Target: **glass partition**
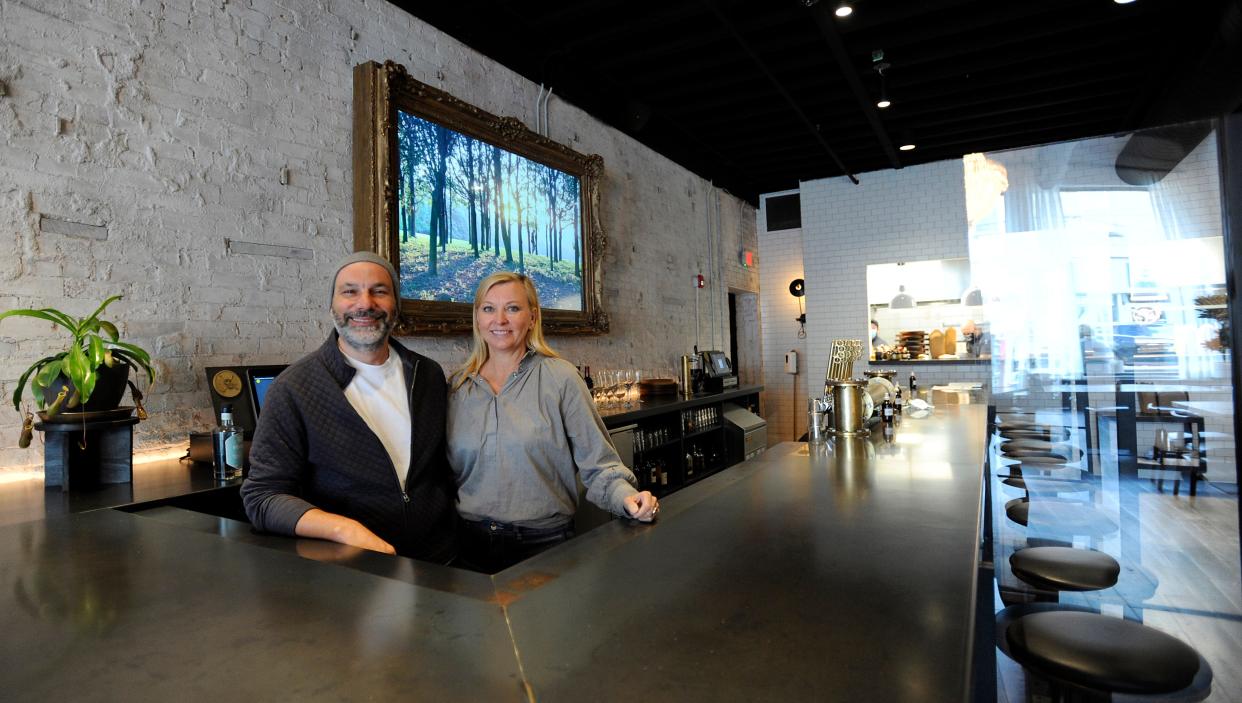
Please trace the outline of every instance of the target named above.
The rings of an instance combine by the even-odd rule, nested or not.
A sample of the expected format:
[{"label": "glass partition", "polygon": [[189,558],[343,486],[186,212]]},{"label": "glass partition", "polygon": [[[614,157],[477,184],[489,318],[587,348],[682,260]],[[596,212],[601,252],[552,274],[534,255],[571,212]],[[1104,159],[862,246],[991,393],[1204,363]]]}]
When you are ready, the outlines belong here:
[{"label": "glass partition", "polygon": [[1192,644],[1213,664],[1218,690],[1242,691],[1242,676],[1233,661],[1242,638],[1242,584],[1239,567],[1237,479],[1216,132],[1210,122],[965,157],[971,271],[987,303],[992,339],[992,389],[1000,429],[990,449],[997,578],[1006,603],[1046,597],[1008,571],[1008,555],[1027,546],[1056,544],[1104,551],[1119,560],[1122,571],[1117,586],[1101,591],[1061,594],[1058,600],[1154,625]]}]

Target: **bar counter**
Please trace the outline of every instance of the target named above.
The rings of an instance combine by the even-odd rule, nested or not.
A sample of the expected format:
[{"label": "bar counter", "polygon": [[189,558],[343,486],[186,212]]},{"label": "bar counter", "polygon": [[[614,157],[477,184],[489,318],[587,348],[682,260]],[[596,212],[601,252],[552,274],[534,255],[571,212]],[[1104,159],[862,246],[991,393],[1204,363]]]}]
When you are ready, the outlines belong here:
[{"label": "bar counter", "polygon": [[890,444],[878,437],[822,447],[788,442],[668,497],[653,527],[619,519],[492,577],[323,543],[252,534],[247,524],[167,505],[132,512],[104,509],[0,526],[0,608],[5,624],[0,639],[0,688],[6,700],[96,699],[105,700],[354,700],[669,701],[722,700],[960,701],[968,699],[986,409],[969,405],[940,407],[929,419],[906,419]]}]

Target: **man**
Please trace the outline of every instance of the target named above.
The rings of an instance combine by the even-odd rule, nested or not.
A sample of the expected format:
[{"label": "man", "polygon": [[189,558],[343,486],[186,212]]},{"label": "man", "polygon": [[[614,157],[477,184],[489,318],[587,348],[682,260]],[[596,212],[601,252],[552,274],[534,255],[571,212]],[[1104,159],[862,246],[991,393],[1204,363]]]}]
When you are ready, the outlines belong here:
[{"label": "man", "polygon": [[872,319],[870,321],[870,331],[871,345],[873,349],[882,346],[888,346],[888,341],[878,336],[879,326],[876,320]]},{"label": "man", "polygon": [[972,320],[968,320],[966,324],[962,326],[961,330],[967,342],[967,353],[969,357],[982,359],[991,357],[991,339],[989,334],[979,325]]},{"label": "man", "polygon": [[443,371],[435,361],[410,351],[389,339],[399,314],[399,279],[390,263],[375,254],[360,251],[345,258],[335,267],[330,304],[335,330],[320,348],[283,371],[268,392],[250,451],[250,473],[240,492],[252,525],[261,531],[329,540],[376,551],[442,562],[453,558],[455,483],[445,457],[446,386]]}]

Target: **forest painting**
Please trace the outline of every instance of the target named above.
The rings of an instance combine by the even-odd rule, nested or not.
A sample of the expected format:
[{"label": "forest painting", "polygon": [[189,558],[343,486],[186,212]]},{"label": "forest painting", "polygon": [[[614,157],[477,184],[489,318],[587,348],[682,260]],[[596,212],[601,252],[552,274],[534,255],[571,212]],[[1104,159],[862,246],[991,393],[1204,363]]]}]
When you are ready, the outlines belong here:
[{"label": "forest painting", "polygon": [[485,276],[502,269],[522,272],[533,279],[545,310],[584,311],[582,188],[578,177],[398,109],[397,144],[398,166],[396,216],[401,295],[408,300],[472,303],[475,286]]}]

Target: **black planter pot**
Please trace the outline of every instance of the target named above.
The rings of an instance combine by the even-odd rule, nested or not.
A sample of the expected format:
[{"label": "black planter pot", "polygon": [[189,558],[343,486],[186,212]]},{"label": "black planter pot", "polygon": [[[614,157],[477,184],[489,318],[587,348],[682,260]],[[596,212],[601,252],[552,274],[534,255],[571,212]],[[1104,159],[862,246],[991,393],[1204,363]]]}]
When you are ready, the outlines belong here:
[{"label": "black planter pot", "polygon": [[[92,412],[116,409],[120,404],[126,390],[131,367],[118,358],[112,368],[101,365],[97,370],[98,377],[89,401],[84,405],[72,409],[62,406],[61,411]],[[73,395],[74,387],[71,381],[62,374],[55,379],[44,392],[45,406],[54,402],[62,387],[68,388],[67,398]]]}]

